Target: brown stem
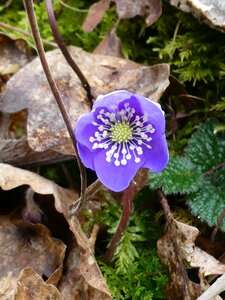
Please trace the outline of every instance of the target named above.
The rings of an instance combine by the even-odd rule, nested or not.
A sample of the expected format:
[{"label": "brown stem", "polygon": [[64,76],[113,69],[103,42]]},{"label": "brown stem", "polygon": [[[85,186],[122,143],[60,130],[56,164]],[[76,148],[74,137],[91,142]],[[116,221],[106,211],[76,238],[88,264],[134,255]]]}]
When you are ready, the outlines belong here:
[{"label": "brown stem", "polygon": [[85,198],[86,182],[86,172],[84,167],[79,157],[78,153],[76,140],[71,122],[62,99],[60,95],[59,91],[47,62],[43,46],[41,40],[40,35],[37,24],[32,0],[24,0],[26,10],[33,36],[37,50],[43,68],[48,82],[51,90],[54,96],[59,108],[71,139],[75,152],[80,172],[81,180],[81,204],[83,203]]},{"label": "brown stem", "polygon": [[112,259],[114,255],[117,245],[118,245],[125,230],[129,221],[130,216],[132,211],[132,203],[134,195],[134,189],[131,183],[130,186],[124,191],[123,198],[123,210],[120,222],[116,231],[108,248],[105,254],[104,258],[104,262],[108,264]]},{"label": "brown stem", "polygon": [[213,232],[211,236],[210,242],[214,242],[215,237],[222,224],[222,222],[225,216],[225,207],[222,212],[221,213],[221,214],[218,219],[216,226],[214,228]]},{"label": "brown stem", "polygon": [[224,166],[225,166],[225,161],[221,163],[209,170],[202,174],[204,176],[206,176],[219,169]]},{"label": "brown stem", "polygon": [[161,204],[164,212],[166,222],[168,223],[171,220],[172,216],[169,205],[168,204],[167,198],[165,197],[164,193],[160,190],[158,190],[157,193],[159,197],[160,201]]},{"label": "brown stem", "polygon": [[92,95],[90,86],[87,80],[78,66],[75,62],[64,44],[64,43],[59,32],[57,27],[54,13],[51,0],[45,0],[46,8],[51,29],[56,42],[58,45],[61,51],[68,63],[79,78],[83,86],[83,87],[86,91],[90,107],[92,107],[93,103],[92,101],[94,97]]},{"label": "brown stem", "polygon": [[[24,35],[24,36],[31,37],[32,37],[32,34],[29,33],[25,31],[20,29],[7,24],[2,22],[0,22],[0,27],[6,28],[16,32],[18,32]],[[44,39],[41,39],[44,44],[45,42],[45,44],[53,47],[57,47],[57,44],[52,42],[50,42]]]}]

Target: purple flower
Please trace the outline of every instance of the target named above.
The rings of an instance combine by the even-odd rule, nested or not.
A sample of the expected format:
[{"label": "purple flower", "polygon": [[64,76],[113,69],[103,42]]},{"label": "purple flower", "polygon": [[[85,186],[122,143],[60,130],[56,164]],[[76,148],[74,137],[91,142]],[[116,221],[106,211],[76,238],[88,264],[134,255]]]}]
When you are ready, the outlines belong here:
[{"label": "purple flower", "polygon": [[119,90],[98,97],[94,104],[91,112],[81,116],[78,120],[75,131],[80,158],[85,166],[95,171],[99,179],[105,186],[114,191],[122,191],[127,187],[139,168],[148,168],[154,172],[158,172],[164,169],[168,161],[168,149],[165,137],[165,120],[164,113],[161,109],[160,105],[142,96],[123,90]]}]

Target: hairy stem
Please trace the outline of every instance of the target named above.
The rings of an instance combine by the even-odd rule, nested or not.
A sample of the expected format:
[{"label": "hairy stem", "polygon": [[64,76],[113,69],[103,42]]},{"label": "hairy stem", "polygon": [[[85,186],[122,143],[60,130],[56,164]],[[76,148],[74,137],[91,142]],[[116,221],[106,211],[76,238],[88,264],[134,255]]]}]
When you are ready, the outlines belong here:
[{"label": "hairy stem", "polygon": [[26,10],[33,36],[37,50],[43,68],[48,82],[51,90],[54,96],[59,108],[71,139],[72,141],[76,156],[80,172],[81,180],[81,194],[80,196],[81,200],[81,204],[83,203],[85,198],[86,182],[86,172],[84,167],[79,157],[77,148],[77,144],[72,125],[64,104],[59,92],[58,88],[53,77],[50,69],[47,62],[43,46],[37,24],[32,0],[24,0]]},{"label": "hairy stem", "polygon": [[117,245],[118,245],[125,230],[129,221],[130,216],[132,211],[132,203],[135,192],[131,183],[130,186],[124,191],[123,198],[123,210],[120,222],[116,231],[108,248],[105,254],[104,259],[105,263],[109,263],[112,259],[114,255]]},{"label": "hairy stem", "polygon": [[52,5],[52,0],[45,0],[46,8],[48,16],[49,22],[54,38],[66,60],[73,70],[77,75],[81,82],[87,94],[87,96],[90,107],[92,107],[93,102],[92,101],[94,97],[92,95],[90,86],[87,80],[78,66],[75,62],[64,44],[63,40],[62,39],[57,27],[54,13]]}]

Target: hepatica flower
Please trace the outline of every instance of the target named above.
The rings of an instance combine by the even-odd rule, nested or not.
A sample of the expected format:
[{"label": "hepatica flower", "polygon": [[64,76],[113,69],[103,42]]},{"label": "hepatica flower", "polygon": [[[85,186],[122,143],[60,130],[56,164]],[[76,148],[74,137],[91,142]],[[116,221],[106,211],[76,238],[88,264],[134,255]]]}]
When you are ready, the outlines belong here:
[{"label": "hepatica flower", "polygon": [[114,191],[122,191],[127,187],[139,168],[148,168],[154,172],[158,172],[164,169],[168,161],[168,149],[165,137],[165,117],[160,105],[142,96],[123,90],[119,90],[98,97],[93,106],[92,111],[81,116],[78,120],[75,131],[80,158],[85,166],[95,171],[99,179],[105,186]]}]

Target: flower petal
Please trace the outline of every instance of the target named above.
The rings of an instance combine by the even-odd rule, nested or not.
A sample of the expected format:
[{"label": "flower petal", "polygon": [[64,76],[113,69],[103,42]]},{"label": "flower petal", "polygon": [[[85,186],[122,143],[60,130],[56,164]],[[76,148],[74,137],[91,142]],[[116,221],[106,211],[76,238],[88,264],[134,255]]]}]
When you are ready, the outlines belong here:
[{"label": "flower petal", "polygon": [[152,149],[148,149],[143,147],[143,154],[145,157],[145,162],[142,167],[144,168],[148,168],[152,171],[155,172],[159,172],[163,170],[166,166],[168,162],[169,158],[169,155],[168,148],[165,136],[163,135],[161,138],[152,140]]},{"label": "flower petal", "polygon": [[134,94],[134,95],[139,103],[143,112],[147,112],[149,117],[149,122],[154,126],[152,127],[156,128],[159,135],[165,133],[165,118],[163,110],[161,108],[160,104],[157,103],[151,100],[137,94]]},{"label": "flower petal", "polygon": [[77,143],[78,151],[79,156],[82,162],[86,168],[91,168],[89,169],[95,170],[94,167],[94,158],[96,154],[96,152],[91,151],[85,146],[79,143]]},{"label": "flower petal", "polygon": [[130,182],[133,178],[138,170],[142,165],[143,164],[143,160],[142,159],[140,163],[136,163],[132,161],[131,161],[126,165],[115,166],[113,162],[110,163],[106,161],[105,151],[103,150],[102,150],[95,156],[94,163],[95,170],[98,177],[101,182],[107,187],[112,190],[116,192],[119,192],[125,189],[129,186]]},{"label": "flower petal", "polygon": [[117,107],[121,101],[128,99],[134,94],[128,91],[124,90],[119,90],[103,95],[99,95],[94,103],[93,108],[94,109],[96,109],[98,107],[102,107],[102,106],[106,107],[110,110],[111,110],[110,108],[112,105]]}]

